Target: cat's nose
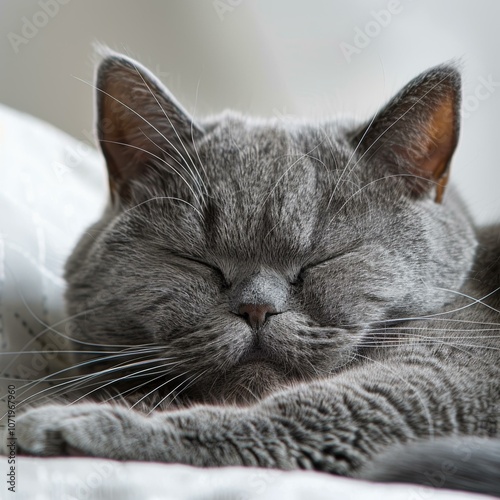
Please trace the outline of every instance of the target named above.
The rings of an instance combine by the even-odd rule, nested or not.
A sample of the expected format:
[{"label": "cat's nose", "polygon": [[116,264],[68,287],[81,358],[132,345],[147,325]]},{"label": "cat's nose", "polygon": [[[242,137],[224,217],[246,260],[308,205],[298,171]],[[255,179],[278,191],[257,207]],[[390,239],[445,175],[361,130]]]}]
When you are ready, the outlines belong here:
[{"label": "cat's nose", "polygon": [[277,313],[276,309],[272,305],[266,304],[250,304],[246,303],[244,304],[240,304],[238,308],[238,315],[242,316],[247,322],[254,330],[262,327],[270,316]]}]

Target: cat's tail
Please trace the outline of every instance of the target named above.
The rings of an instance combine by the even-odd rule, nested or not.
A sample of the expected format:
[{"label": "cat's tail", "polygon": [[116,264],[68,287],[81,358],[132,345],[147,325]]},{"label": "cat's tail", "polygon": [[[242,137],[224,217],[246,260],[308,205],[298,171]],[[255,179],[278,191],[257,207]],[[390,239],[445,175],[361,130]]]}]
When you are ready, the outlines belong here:
[{"label": "cat's tail", "polygon": [[429,441],[407,444],[392,448],[382,454],[360,472],[359,477],[379,482],[391,482],[410,483],[440,488],[479,493],[500,497],[500,440],[483,438],[465,437],[463,438],[446,438]]}]

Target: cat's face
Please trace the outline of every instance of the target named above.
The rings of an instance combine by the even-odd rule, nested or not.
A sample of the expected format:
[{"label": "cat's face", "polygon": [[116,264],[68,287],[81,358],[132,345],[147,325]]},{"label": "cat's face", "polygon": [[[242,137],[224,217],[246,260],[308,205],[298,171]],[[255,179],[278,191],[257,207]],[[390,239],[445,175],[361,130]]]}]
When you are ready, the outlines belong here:
[{"label": "cat's face", "polygon": [[383,322],[431,313],[441,307],[461,284],[471,264],[475,246],[473,232],[459,202],[448,195],[440,202],[458,133],[459,77],[451,67],[437,68],[411,83],[373,121],[361,128],[350,124],[259,121],[231,113],[195,123],[145,69],[119,56],[109,56],[101,65],[98,78],[99,137],[108,166],[113,201],[102,219],[85,234],[67,264],[69,314],[79,314],[72,323],[75,337],[86,342],[113,345],[155,344],[169,364],[166,374],[156,384],[186,394],[191,400],[247,401],[292,382],[326,376],[353,362],[368,333],[382,331]]}]

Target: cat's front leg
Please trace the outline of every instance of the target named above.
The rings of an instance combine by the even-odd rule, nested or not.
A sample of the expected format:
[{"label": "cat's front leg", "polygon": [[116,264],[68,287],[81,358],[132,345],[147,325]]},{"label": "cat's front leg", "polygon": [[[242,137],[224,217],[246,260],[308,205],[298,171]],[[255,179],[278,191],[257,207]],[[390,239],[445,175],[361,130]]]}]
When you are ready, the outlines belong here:
[{"label": "cat's front leg", "polygon": [[[144,415],[121,406],[95,403],[82,403],[73,405],[49,405],[31,409],[18,418],[16,429],[18,452],[43,456],[78,455],[122,459],[135,459],[131,456],[135,449],[137,460],[148,460],[146,445],[150,431],[148,418]],[[137,445],[144,440],[144,447]]]},{"label": "cat's front leg", "polygon": [[152,413],[150,417],[125,407],[95,403],[80,404],[69,406],[47,406],[31,410],[19,418],[17,428],[20,452],[38,455],[82,455],[125,460],[138,460],[181,463],[199,466],[217,466],[238,465],[293,469],[315,469],[347,475],[361,465],[374,450],[373,446],[367,448],[355,421],[347,415],[342,403],[329,392],[326,386],[319,385],[283,393],[248,408],[201,406],[182,411]]},{"label": "cat's front leg", "polygon": [[321,453],[313,435],[308,435],[307,429],[300,429],[299,423],[292,423],[284,416],[266,414],[259,405],[249,408],[211,407],[196,407],[188,410],[154,413],[148,416],[122,406],[94,403],[87,403],[66,406],[52,405],[31,409],[19,418],[17,428],[17,442],[21,453],[45,456],[70,455],[94,456],[122,460],[135,460],[183,463],[200,466],[242,465],[291,469],[305,466],[303,444],[309,440],[308,451],[312,465],[315,456]]},{"label": "cat's front leg", "polygon": [[248,410],[233,408],[200,407],[182,411],[153,413],[149,416],[123,406],[97,403],[83,403],[72,405],[49,405],[29,410],[17,420],[17,444],[21,453],[43,456],[75,455],[127,460],[153,461],[183,463],[202,466],[231,465],[259,465],[255,455],[259,450],[245,452],[245,439],[250,450],[253,446],[257,429],[253,428]]},{"label": "cat's front leg", "polygon": [[200,406],[187,410],[154,413],[149,416],[122,406],[96,403],[83,403],[72,405],[49,405],[29,410],[18,419],[17,430],[17,443],[21,453],[43,456],[75,455],[82,456],[92,456],[122,460],[156,461],[174,463],[182,463],[200,466],[247,465],[286,468],[296,468],[293,447],[287,449],[290,443],[277,433],[269,418],[252,408],[241,408]]},{"label": "cat's front leg", "polygon": [[[499,417],[494,411],[491,389],[472,370],[462,369],[460,378],[450,381],[441,365],[401,364],[401,353],[394,365],[386,364],[383,371],[368,365],[323,381],[300,385],[272,395],[249,407],[228,407],[201,406],[170,412],[152,412],[149,416],[125,407],[96,403],[41,407],[29,411],[19,418],[17,425],[18,443],[22,451],[39,455],[76,454],[124,460],[139,460],[182,463],[200,466],[221,466],[238,465],[293,469],[312,469],[344,475],[352,475],[385,448],[393,444],[434,437],[461,434],[485,434],[481,421]],[[398,374],[405,367],[405,380]],[[484,411],[478,411],[478,401],[483,407]]]}]

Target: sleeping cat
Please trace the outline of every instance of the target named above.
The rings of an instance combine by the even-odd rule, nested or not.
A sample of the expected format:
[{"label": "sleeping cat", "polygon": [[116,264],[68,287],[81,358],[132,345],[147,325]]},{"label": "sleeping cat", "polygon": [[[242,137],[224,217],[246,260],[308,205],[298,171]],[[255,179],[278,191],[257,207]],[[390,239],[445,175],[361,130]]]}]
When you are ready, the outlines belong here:
[{"label": "sleeping cat", "polygon": [[[18,420],[18,441],[21,451],[37,455],[77,454],[128,460],[174,462],[203,466],[239,465],[324,471],[336,474],[386,480],[405,480],[500,494],[493,472],[475,486],[463,478],[485,449],[499,450],[498,441],[480,439],[498,436],[500,385],[498,309],[500,305],[500,232],[495,228],[476,230],[458,195],[447,184],[451,161],[459,136],[460,75],[452,65],[437,66],[414,79],[367,123],[258,120],[230,112],[203,120],[194,120],[152,74],[128,57],[109,53],[100,64],[97,77],[97,131],[109,173],[110,201],[102,219],[85,232],[66,265],[67,304],[81,376],[73,388],[81,390],[75,404],[42,406],[28,411]],[[459,451],[453,473],[445,473],[428,457],[450,456],[450,449]],[[423,452],[412,442],[425,440],[432,449]],[[486,460],[498,472],[498,463]]]}]

